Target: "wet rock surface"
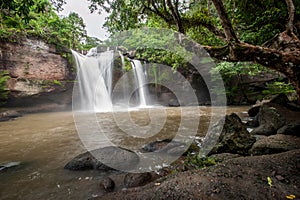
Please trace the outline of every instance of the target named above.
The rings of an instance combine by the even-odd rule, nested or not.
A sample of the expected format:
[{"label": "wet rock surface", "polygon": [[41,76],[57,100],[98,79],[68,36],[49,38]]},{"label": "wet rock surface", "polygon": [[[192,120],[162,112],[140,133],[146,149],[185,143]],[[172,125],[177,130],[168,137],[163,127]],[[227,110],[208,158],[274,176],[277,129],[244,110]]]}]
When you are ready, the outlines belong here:
[{"label": "wet rock surface", "polygon": [[0,122],[2,121],[6,121],[17,118],[22,116],[23,115],[18,112],[13,110],[10,110],[6,111],[0,112]]},{"label": "wet rock surface", "polygon": [[184,146],[184,144],[176,141],[174,141],[170,139],[166,139],[164,140],[151,142],[151,143],[145,145],[142,149],[143,151],[150,152],[161,152],[177,154],[175,153],[178,152],[178,151],[182,153],[183,152],[182,148],[179,147]]},{"label": "wet rock surface", "polygon": [[276,134],[278,129],[285,125],[286,121],[286,120],[281,114],[276,107],[274,107],[270,105],[265,104],[260,107],[259,113],[258,115],[259,127],[255,128],[251,133],[253,134],[264,135],[271,135]]},{"label": "wet rock surface", "polygon": [[108,146],[110,147],[105,147],[81,154],[77,156],[68,163],[66,164],[64,168],[70,170],[93,170],[91,169],[103,171],[116,170],[129,170],[133,169],[138,164],[139,160],[138,155],[131,151],[125,149],[112,146]]},{"label": "wet rock surface", "polygon": [[255,142],[250,151],[251,155],[262,155],[279,153],[289,151],[289,150],[300,149],[300,137],[289,135],[276,134],[271,136],[265,137]]},{"label": "wet rock surface", "polygon": [[255,141],[255,137],[253,136],[248,132],[246,127],[242,122],[238,115],[234,114],[228,115],[227,116],[226,115],[223,129],[220,135],[216,144],[211,151],[210,154],[225,153],[230,153],[243,155],[247,155],[249,150],[252,146]]},{"label": "wet rock surface", "polygon": [[254,117],[258,114],[260,109],[260,105],[256,105],[252,106],[250,109],[249,107],[248,113],[249,117]]},{"label": "wet rock surface", "polygon": [[281,134],[290,135],[300,136],[300,118],[299,121],[292,122],[284,126],[279,129],[278,128],[277,134]]},{"label": "wet rock surface", "polygon": [[271,99],[270,99],[269,103],[273,103],[276,104],[283,106],[285,106],[290,102],[288,98],[285,94],[281,93],[281,94],[276,95]]}]

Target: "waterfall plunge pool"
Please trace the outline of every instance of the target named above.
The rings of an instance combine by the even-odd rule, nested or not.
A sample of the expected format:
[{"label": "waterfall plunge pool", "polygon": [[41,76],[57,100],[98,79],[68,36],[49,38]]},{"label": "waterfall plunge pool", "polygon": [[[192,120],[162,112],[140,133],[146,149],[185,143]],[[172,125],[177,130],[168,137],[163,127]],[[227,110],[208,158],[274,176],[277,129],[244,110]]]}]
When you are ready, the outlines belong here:
[{"label": "waterfall plunge pool", "polygon": [[[108,174],[102,174],[96,171],[72,171],[64,170],[64,165],[77,155],[86,151],[80,140],[76,130],[72,112],[54,112],[48,113],[29,114],[15,120],[6,122],[1,122],[0,129],[0,164],[12,162],[21,162],[20,166],[0,171],[0,199],[28,199],[32,200],[37,199],[87,199],[99,194],[99,181]],[[97,119],[102,119],[109,137],[114,143],[134,149],[140,148],[143,144],[155,140],[163,139],[172,137],[172,133],[176,128],[180,119],[180,109],[187,109],[193,118],[193,112],[201,114],[201,122],[199,126],[198,135],[204,134],[210,115],[210,107],[182,107],[180,108],[154,108],[157,109],[166,109],[170,116],[163,128],[163,132],[146,140],[138,140],[134,141],[127,139],[115,124],[111,113],[97,113]],[[133,122],[140,125],[144,125],[148,123],[148,109],[129,112]],[[249,108],[244,106],[242,107],[227,107],[227,113],[235,112],[239,114],[247,110]],[[125,112],[113,113],[122,118]]]}]

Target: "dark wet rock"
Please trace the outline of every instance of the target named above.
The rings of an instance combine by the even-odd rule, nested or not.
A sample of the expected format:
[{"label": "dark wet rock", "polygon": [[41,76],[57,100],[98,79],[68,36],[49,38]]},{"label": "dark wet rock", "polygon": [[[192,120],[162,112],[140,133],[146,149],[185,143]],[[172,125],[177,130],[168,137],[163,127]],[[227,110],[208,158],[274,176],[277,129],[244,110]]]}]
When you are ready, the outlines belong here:
[{"label": "dark wet rock", "polygon": [[139,162],[139,158],[137,154],[129,150],[120,147],[108,146],[110,147],[105,147],[81,154],[77,156],[64,166],[65,169],[74,170],[92,170],[92,169],[104,171],[115,170],[129,170],[134,168]]},{"label": "dark wet rock", "polygon": [[147,152],[151,152],[164,151],[166,152],[173,148],[182,146],[183,144],[179,142],[171,140],[172,139],[166,139],[164,140],[151,142],[151,143],[145,145],[142,149]]},{"label": "dark wet rock", "polygon": [[290,135],[300,136],[300,121],[295,121],[297,122],[292,122],[280,128],[277,132],[277,134],[281,134]]},{"label": "dark wet rock", "polygon": [[210,158],[214,159],[216,162],[221,162],[231,159],[240,157],[240,155],[236,154],[226,153],[223,153],[219,154],[215,154],[210,156]]},{"label": "dark wet rock", "polygon": [[125,187],[129,188],[133,187],[137,187],[145,185],[151,181],[152,180],[152,176],[151,173],[147,172],[143,173],[130,173],[125,175],[124,179],[124,183]]},{"label": "dark wet rock", "polygon": [[265,137],[261,139],[254,143],[253,147],[251,148],[250,153],[253,155],[259,155],[272,154],[284,152],[291,150],[298,149],[300,149],[300,138],[296,136],[288,135],[277,134],[271,136]]},{"label": "dark wet rock", "polygon": [[254,135],[254,136],[256,139],[256,141],[263,139],[268,137],[269,136],[261,135]]},{"label": "dark wet rock", "polygon": [[274,103],[280,105],[285,106],[290,102],[288,98],[285,94],[281,93],[282,94],[279,94],[273,97],[270,101],[270,103]]},{"label": "dark wet rock", "polygon": [[274,104],[280,105],[286,107],[290,102],[288,98],[285,94],[279,94],[273,97],[273,98],[269,100],[265,100],[261,102],[259,102],[254,105],[248,110],[248,114],[250,117],[254,117],[259,114],[261,106],[263,105]]},{"label": "dark wet rock", "polygon": [[173,107],[177,107],[181,106],[177,99],[170,99],[168,103],[168,106]]},{"label": "dark wet rock", "polygon": [[256,117],[251,117],[247,118],[246,125],[246,126],[252,128],[260,126],[259,125],[258,116],[254,116]]},{"label": "dark wet rock", "polygon": [[110,170],[114,170],[113,169],[105,165],[96,159],[94,157],[90,152],[86,152],[77,156],[68,163],[65,165],[64,169],[73,170],[92,170],[94,169],[106,171]]},{"label": "dark wet rock", "polygon": [[112,192],[113,191],[115,187],[115,183],[111,178],[107,177],[103,179],[100,181],[100,187],[104,189],[104,190],[108,192]]},{"label": "dark wet rock", "polygon": [[251,107],[248,111],[249,118],[250,117],[255,117],[259,112],[260,106],[262,105],[255,105]]},{"label": "dark wet rock", "polygon": [[252,146],[255,141],[255,137],[250,134],[247,130],[245,125],[242,122],[238,115],[234,113],[230,114],[232,115],[226,115],[225,120],[224,126],[222,131],[215,146],[213,148],[210,154],[229,153],[244,155],[247,155],[249,150]]},{"label": "dark wet rock", "polygon": [[164,140],[151,142],[151,143],[145,145],[142,149],[147,152],[154,152],[160,150],[170,143],[173,140],[169,139],[166,139]]},{"label": "dark wet rock", "polygon": [[275,107],[268,105],[265,104],[260,107],[259,116],[259,127],[258,127],[251,132],[252,134],[263,135],[269,135],[276,134],[278,129],[285,125],[285,119],[279,112]]},{"label": "dark wet rock", "polygon": [[276,130],[272,125],[268,124],[264,124],[262,125],[261,125],[253,130],[251,133],[253,134],[264,135],[271,135],[276,134]]},{"label": "dark wet rock", "polygon": [[19,112],[12,110],[7,110],[9,111],[0,112],[0,121],[7,121],[11,119],[17,118],[22,116]]},{"label": "dark wet rock", "polygon": [[300,111],[300,105],[292,102],[289,102],[286,107],[290,110],[295,111]]}]

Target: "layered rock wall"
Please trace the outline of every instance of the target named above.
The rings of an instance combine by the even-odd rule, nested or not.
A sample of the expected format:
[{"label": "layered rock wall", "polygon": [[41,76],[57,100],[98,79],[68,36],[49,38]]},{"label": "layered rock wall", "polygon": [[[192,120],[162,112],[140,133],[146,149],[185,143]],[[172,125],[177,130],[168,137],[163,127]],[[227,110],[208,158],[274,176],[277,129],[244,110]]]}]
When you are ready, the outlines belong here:
[{"label": "layered rock wall", "polygon": [[7,70],[11,78],[8,81],[8,86],[10,93],[7,105],[15,107],[25,106],[30,106],[40,104],[48,104],[67,105],[71,103],[71,91],[74,77],[73,72],[66,58],[63,58],[59,52],[56,49],[54,45],[49,45],[39,40],[33,39],[25,39],[23,42],[19,43],[0,42],[0,70]]}]

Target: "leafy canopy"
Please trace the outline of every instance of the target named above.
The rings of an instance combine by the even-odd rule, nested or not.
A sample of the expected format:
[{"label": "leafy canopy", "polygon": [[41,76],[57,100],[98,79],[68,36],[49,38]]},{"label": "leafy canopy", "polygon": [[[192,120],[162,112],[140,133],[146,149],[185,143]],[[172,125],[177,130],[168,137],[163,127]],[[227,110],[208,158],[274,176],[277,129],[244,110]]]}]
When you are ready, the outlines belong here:
[{"label": "leafy canopy", "polygon": [[57,11],[62,9],[62,7],[65,2],[64,0],[31,0],[9,1],[6,0],[1,3],[0,16],[1,23],[0,26],[0,39],[16,42],[26,37],[34,37],[39,38],[48,43],[54,44],[59,48],[66,47],[76,49],[76,50],[87,49],[99,42],[98,39],[87,36],[86,27],[82,18],[76,13],[71,13],[65,17],[58,16]]}]

